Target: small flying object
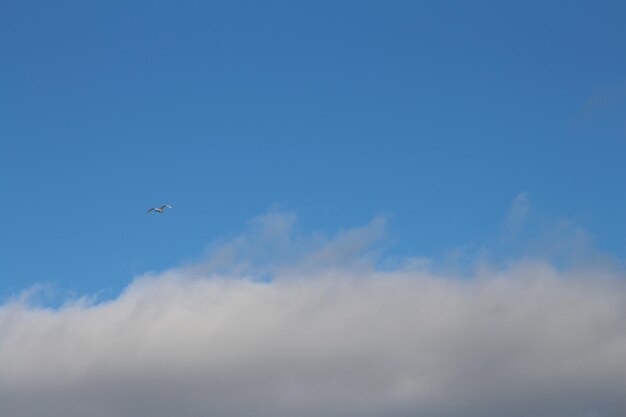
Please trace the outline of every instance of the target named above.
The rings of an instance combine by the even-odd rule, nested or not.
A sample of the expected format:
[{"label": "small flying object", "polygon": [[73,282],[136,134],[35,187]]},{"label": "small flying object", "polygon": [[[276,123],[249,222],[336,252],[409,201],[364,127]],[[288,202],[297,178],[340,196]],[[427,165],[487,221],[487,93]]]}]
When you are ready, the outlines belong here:
[{"label": "small flying object", "polygon": [[154,212],[152,211],[162,214],[166,208],[172,209],[173,208],[169,205],[163,205],[159,207],[154,207],[147,210],[147,213]]}]

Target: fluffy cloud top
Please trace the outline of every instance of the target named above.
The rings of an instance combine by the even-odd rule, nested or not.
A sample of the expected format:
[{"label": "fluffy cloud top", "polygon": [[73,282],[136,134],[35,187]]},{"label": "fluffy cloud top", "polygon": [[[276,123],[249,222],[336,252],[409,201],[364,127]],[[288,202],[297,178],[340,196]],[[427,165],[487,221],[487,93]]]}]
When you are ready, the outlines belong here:
[{"label": "fluffy cloud top", "polygon": [[255,221],[250,232],[215,246],[206,261],[137,279],[118,298],[101,303],[74,302],[53,310],[14,300],[0,307],[0,415],[16,417],[44,415],[53,417],[192,416],[477,416],[626,416],[626,294],[621,274],[596,268],[560,271],[546,262],[522,261],[499,270],[486,270],[469,278],[435,273],[424,268],[422,262],[407,262],[395,268],[377,268],[371,246],[384,234],[384,219],[376,219],[365,227],[347,230],[329,239],[319,235],[303,239],[293,233],[294,216],[271,214]]}]

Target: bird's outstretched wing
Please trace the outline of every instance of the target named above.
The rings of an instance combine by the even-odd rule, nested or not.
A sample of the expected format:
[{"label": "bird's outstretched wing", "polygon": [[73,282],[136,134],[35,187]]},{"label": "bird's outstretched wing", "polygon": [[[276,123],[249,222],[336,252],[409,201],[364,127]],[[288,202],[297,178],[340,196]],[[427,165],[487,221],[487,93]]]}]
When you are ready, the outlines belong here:
[{"label": "bird's outstretched wing", "polygon": [[164,205],[160,207],[161,210],[162,208],[162,210],[166,208],[172,209],[172,206],[168,205]]},{"label": "bird's outstretched wing", "polygon": [[155,210],[155,208],[151,208],[147,210],[147,213],[149,213]]}]

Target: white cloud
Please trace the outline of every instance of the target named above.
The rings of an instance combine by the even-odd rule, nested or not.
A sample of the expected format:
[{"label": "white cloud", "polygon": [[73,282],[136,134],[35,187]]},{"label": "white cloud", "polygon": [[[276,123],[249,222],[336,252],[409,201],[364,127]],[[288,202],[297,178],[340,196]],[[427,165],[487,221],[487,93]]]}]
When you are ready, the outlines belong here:
[{"label": "white cloud", "polygon": [[54,417],[189,416],[484,416],[626,416],[626,401],[623,395],[626,384],[626,292],[621,274],[597,268],[560,271],[545,262],[518,262],[501,271],[490,270],[472,277],[444,277],[422,268],[428,263],[420,262],[385,271],[376,268],[371,248],[385,233],[385,219],[375,219],[365,227],[347,230],[329,238],[318,235],[305,238],[293,232],[294,216],[274,213],[255,220],[249,232],[215,246],[205,262],[138,278],[117,299],[97,304],[76,302],[57,309],[45,309],[15,300],[0,307],[0,415],[15,417],[43,415]]},{"label": "white cloud", "polygon": [[513,237],[520,232],[530,213],[530,204],[527,192],[522,192],[516,196],[512,203],[504,223],[505,231]]}]

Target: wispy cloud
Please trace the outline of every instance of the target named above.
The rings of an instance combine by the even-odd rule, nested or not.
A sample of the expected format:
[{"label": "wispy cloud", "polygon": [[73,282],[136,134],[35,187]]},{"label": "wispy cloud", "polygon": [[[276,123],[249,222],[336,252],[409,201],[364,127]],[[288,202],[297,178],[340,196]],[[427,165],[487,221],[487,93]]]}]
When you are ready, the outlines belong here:
[{"label": "wispy cloud", "polygon": [[530,203],[528,195],[525,191],[516,196],[512,203],[504,223],[505,232],[508,233],[513,237],[521,231],[530,214]]},{"label": "wispy cloud", "polygon": [[626,82],[624,79],[598,86],[589,96],[572,123],[571,128],[572,132],[594,132],[596,137],[599,131],[605,135],[615,129],[621,139],[624,137],[626,125],[624,121],[624,113],[626,110]]},{"label": "wispy cloud", "polygon": [[0,306],[0,414],[15,417],[40,415],[69,417],[102,416],[342,416],[613,416],[626,414],[623,392],[626,385],[626,295],[622,273],[598,268],[559,270],[546,261],[520,261],[500,270],[489,269],[470,277],[443,276],[427,269],[428,262],[407,263],[398,268],[377,269],[374,247],[385,234],[385,220],[377,217],[368,225],[327,236],[316,234],[306,237],[295,232],[296,217],[291,214],[271,213],[253,221],[249,231],[215,245],[205,261],[136,279],[118,298],[102,303],[74,302],[54,310],[33,306],[20,299]]}]

